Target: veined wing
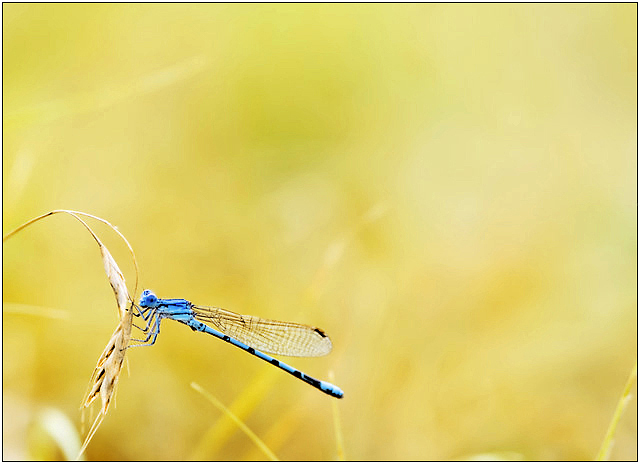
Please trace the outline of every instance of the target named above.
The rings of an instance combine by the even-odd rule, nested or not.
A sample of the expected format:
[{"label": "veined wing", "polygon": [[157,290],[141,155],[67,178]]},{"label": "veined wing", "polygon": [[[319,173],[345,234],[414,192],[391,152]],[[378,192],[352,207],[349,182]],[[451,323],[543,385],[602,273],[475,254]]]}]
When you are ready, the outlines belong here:
[{"label": "veined wing", "polygon": [[251,347],[271,354],[289,356],[312,357],[327,355],[332,350],[332,344],[329,338],[321,329],[293,322],[286,322],[264,319],[255,316],[241,315],[221,308],[197,306],[193,305],[192,310],[196,319],[214,326],[221,332]]}]

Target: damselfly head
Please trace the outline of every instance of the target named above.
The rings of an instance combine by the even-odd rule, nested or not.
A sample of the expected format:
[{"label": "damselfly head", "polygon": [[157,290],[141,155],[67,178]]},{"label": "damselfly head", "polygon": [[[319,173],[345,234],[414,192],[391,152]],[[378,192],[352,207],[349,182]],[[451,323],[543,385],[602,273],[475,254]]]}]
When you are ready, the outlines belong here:
[{"label": "damselfly head", "polygon": [[154,292],[150,290],[144,290],[141,295],[140,299],[140,303],[139,303],[142,308],[153,308],[157,306],[158,302],[158,299]]}]

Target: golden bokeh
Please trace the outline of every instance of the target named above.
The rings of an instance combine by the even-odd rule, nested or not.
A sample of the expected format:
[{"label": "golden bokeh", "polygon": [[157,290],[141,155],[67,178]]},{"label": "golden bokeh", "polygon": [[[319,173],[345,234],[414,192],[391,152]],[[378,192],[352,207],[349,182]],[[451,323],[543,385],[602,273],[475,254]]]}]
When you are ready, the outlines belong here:
[{"label": "golden bokeh", "polygon": [[[636,4],[296,4],[3,4],[3,234],[41,213],[64,208],[95,214],[117,225],[133,246],[140,266],[140,285],[159,294],[274,319],[293,320],[322,327],[333,338],[334,352],[321,359],[282,359],[313,376],[333,381],[345,391],[345,399],[335,400],[227,344],[167,320],[154,347],[129,350],[115,401],[85,454],[91,460],[260,460],[268,458],[233,421],[190,385],[194,382],[233,412],[281,460],[428,460],[470,459],[590,460],[597,454],[637,356],[637,10]],[[117,308],[94,240],[72,217],[56,215],[30,226],[3,244],[3,459],[61,459],[80,434],[80,405],[95,363],[117,324]],[[637,460],[637,388],[617,427],[611,459]],[[94,225],[133,289],[135,274],[128,250],[110,228]],[[50,430],[67,431],[63,439]]]}]

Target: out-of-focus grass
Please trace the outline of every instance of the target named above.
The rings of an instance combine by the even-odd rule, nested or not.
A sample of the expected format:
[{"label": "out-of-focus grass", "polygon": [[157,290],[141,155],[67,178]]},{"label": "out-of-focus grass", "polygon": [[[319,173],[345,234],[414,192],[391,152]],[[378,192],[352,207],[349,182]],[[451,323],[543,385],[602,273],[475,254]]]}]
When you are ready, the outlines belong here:
[{"label": "out-of-focus grass", "polygon": [[269,448],[252,430],[247,427],[245,423],[241,420],[222,403],[216,398],[196,383],[192,381],[191,387],[200,393],[217,408],[233,421],[236,426],[245,433],[254,444],[272,461],[277,461],[278,459],[275,455]]},{"label": "out-of-focus grass", "polygon": [[206,432],[201,434],[201,438],[194,445],[194,451],[189,455],[190,460],[204,460],[209,456],[216,455],[233,434],[237,431],[237,422],[232,417],[242,421],[253,411],[254,411],[259,403],[264,400],[266,394],[272,386],[276,378],[273,370],[264,370],[263,373],[247,385],[239,395],[235,399],[232,405],[226,410],[233,411],[232,415],[226,414],[217,421]]},{"label": "out-of-focus grass", "polygon": [[80,448],[81,441],[74,424],[73,420],[58,410],[50,408],[45,408],[36,415],[28,433],[28,440],[30,444],[30,452],[29,459],[46,461],[63,459],[68,461],[77,459]]},{"label": "out-of-focus grass", "polygon": [[[524,459],[591,459],[597,453],[619,397],[620,382],[636,359],[637,335],[637,160],[637,5],[631,4],[547,5],[282,5],[4,4],[3,9],[3,216],[5,231],[42,212],[64,207],[92,212],[117,224],[137,251],[142,284],[167,297],[180,297],[245,313],[318,325],[331,335],[335,351],[325,359],[296,359],[295,366],[322,379],[330,369],[346,395],[339,405],[345,457],[360,460],[450,459],[462,456],[518,456]],[[155,346],[128,353],[132,376],[121,378],[117,401],[87,450],[88,460],[181,460],[200,448],[208,460],[262,459],[237,429],[229,428],[211,448],[204,443],[217,429],[188,384],[195,379],[238,416],[282,460],[337,458],[331,399],[278,372],[246,394],[266,366],[236,350],[175,324],[166,326]],[[46,404],[74,419],[90,372],[113,329],[112,299],[94,249],[74,227],[59,220],[17,236],[3,247],[3,302],[64,310],[69,319],[3,312],[3,458],[21,460],[31,455],[25,427]],[[637,460],[637,400],[634,396],[618,425],[611,459]],[[126,246],[104,239],[118,263],[126,263]],[[130,282],[135,268],[123,264],[121,269]]]},{"label": "out-of-focus grass", "polygon": [[614,434],[623,412],[632,397],[632,388],[637,379],[637,362],[633,368],[625,385],[623,393],[618,402],[617,406],[602,444],[597,456],[597,461],[609,460],[614,443]]},{"label": "out-of-focus grass", "polygon": [[9,303],[3,303],[3,314],[28,315],[58,319],[67,319],[70,317],[68,312],[60,309],[37,306],[25,304]]},{"label": "out-of-focus grass", "polygon": [[[339,407],[337,401],[332,403],[334,422],[336,445],[337,459],[341,461],[345,460],[343,431],[340,418]],[[329,379],[333,382],[335,381],[335,377],[332,371],[330,371]]]}]

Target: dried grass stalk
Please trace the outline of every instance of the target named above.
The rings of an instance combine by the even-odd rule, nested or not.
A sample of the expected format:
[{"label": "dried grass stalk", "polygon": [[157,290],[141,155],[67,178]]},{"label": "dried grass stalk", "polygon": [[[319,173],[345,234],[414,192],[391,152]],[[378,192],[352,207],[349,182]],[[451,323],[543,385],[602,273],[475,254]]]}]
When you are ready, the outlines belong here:
[{"label": "dried grass stalk", "polygon": [[136,284],[134,290],[134,295],[137,288],[138,278],[138,267],[132,247],[123,235],[114,226],[104,219],[82,212],[66,210],[56,210],[34,218],[3,237],[3,242],[26,227],[44,218],[57,213],[67,213],[82,223],[96,241],[100,250],[105,270],[110,284],[115,294],[120,321],[100,357],[94,370],[82,406],[84,419],[84,410],[91,405],[99,395],[101,399],[101,408],[86,437],[78,457],[81,456],[104,418],[114,396],[128,345],[130,341],[134,303],[128,291],[123,274],[107,248],[84,220],[79,217],[80,215],[93,218],[108,225],[124,240],[132,255],[136,273]]},{"label": "dried grass stalk", "polygon": [[[68,210],[54,210],[32,219],[10,232],[3,236],[3,242],[28,226],[40,220],[52,215],[60,213],[69,214],[83,224],[99,245],[106,271],[111,283],[111,273],[108,268],[105,258],[104,251],[106,248],[93,231],[79,216],[89,217],[105,224],[120,236],[127,246],[132,256],[133,262],[135,269],[135,282],[133,294],[137,293],[138,277],[138,267],[134,252],[129,242],[119,230],[114,225],[102,218],[84,212]],[[117,265],[115,267],[123,283],[125,281]],[[107,250],[109,261],[115,264],[115,262]],[[116,298],[118,295],[115,288]],[[123,308],[119,303],[119,308]],[[123,292],[128,295],[128,292]]]},{"label": "dried grass stalk", "polygon": [[131,300],[125,282],[124,277],[117,264],[108,250],[104,245],[100,244],[100,250],[102,255],[104,267],[111,286],[114,292],[121,320],[124,319],[128,304]]},{"label": "dried grass stalk", "polygon": [[85,439],[79,454],[81,456],[101,424],[115,395],[117,385],[126,353],[126,349],[130,342],[133,311],[133,303],[129,308],[124,310],[124,315],[102,353],[93,372],[87,392],[84,398],[82,408],[84,409],[90,406],[99,395],[101,399],[101,408]]},{"label": "dried grass stalk", "polygon": [[124,360],[127,347],[131,337],[131,332],[133,309],[131,306],[128,311],[125,308],[124,315],[110,339],[100,357],[94,370],[90,381],[90,385],[83,401],[83,408],[90,406],[99,394],[102,402],[100,413],[106,414],[117,383]]}]

